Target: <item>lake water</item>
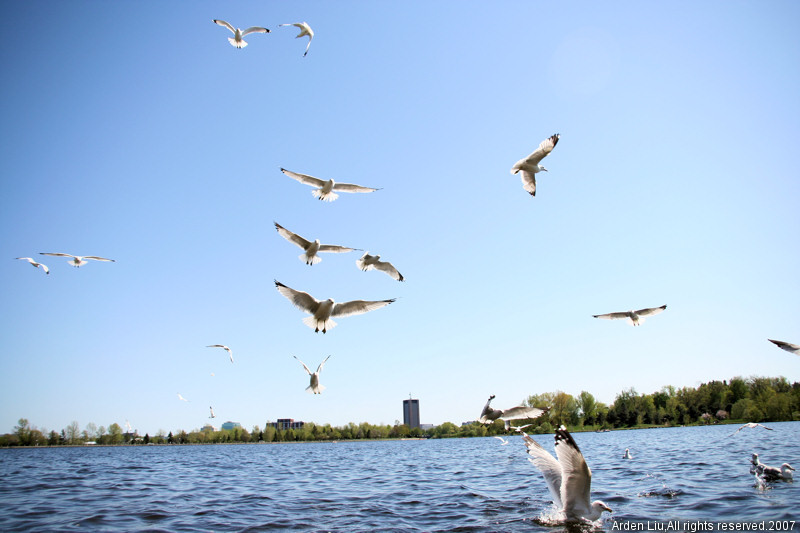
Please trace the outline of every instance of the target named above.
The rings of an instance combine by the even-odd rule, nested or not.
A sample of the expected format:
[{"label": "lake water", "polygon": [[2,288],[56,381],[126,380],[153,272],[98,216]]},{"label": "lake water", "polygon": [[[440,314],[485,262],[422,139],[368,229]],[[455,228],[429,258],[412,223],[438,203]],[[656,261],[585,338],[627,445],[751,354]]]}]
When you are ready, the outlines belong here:
[{"label": "lake water", "polygon": [[[565,531],[564,527],[545,526],[540,520],[551,508],[551,498],[540,473],[528,460],[520,436],[513,436],[506,447],[493,438],[393,441],[227,445],[0,449],[0,531],[261,531],[281,529],[327,531]],[[785,461],[800,468],[800,422],[767,424],[775,430],[746,429],[731,437],[736,425],[573,434],[593,472],[593,499],[603,499],[615,512],[603,521],[600,530],[615,531],[630,521],[707,520],[800,520],[800,481],[758,488],[749,472],[750,453],[759,452],[762,462],[778,466]],[[538,435],[533,437],[553,452],[553,435]],[[625,448],[631,449],[633,460],[621,459]]]}]

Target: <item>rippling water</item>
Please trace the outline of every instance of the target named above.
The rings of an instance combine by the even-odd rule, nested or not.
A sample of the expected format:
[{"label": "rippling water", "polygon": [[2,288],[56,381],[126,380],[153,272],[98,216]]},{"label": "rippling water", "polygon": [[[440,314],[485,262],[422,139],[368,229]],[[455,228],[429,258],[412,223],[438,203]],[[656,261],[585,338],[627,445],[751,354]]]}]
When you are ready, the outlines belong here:
[{"label": "rippling water", "polygon": [[[507,447],[494,438],[397,441],[228,445],[0,449],[0,531],[132,531],[257,531],[283,528],[326,531],[404,530],[413,531],[561,531],[565,528],[544,526],[539,519],[551,509],[551,500],[542,476],[528,461],[520,436],[514,436]],[[731,437],[736,425],[573,434],[593,472],[593,499],[602,499],[615,511],[600,527],[611,532],[623,522],[639,520],[800,520],[800,481],[758,488],[749,472],[749,457],[755,451],[764,463],[778,465],[786,461],[800,468],[800,422],[769,424],[776,430],[746,429]],[[540,435],[534,437],[552,453],[553,435]],[[631,449],[633,460],[621,459],[625,447]]]}]

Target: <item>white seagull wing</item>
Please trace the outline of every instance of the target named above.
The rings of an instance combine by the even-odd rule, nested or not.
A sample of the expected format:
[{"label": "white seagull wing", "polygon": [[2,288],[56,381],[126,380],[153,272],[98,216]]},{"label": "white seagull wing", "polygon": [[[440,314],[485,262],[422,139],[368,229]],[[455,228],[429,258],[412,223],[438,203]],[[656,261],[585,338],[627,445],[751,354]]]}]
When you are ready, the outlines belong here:
[{"label": "white seagull wing", "polygon": [[535,196],[536,188],[536,184],[535,173],[524,170],[520,170],[520,175],[523,187],[523,189],[527,192],[532,196]]},{"label": "white seagull wing", "polygon": [[547,412],[547,409],[543,409],[521,405],[514,407],[502,411],[502,414],[499,418],[503,420],[530,419],[536,418]]},{"label": "white seagull wing", "polygon": [[329,355],[320,363],[316,371],[318,373],[320,373],[322,370],[324,365],[330,357],[330,355]]},{"label": "white seagull wing", "polygon": [[590,493],[591,489],[591,472],[583,456],[574,440],[567,430],[562,427],[555,432],[555,449],[562,471],[561,495],[563,504],[563,508],[568,518],[572,516],[587,516],[591,511]]},{"label": "white seagull wing", "polygon": [[562,474],[562,468],[558,461],[537,442],[523,432],[523,439],[529,455],[529,459],[542,473],[555,504],[559,509],[563,508],[561,496]]},{"label": "white seagull wing", "polygon": [[302,310],[312,314],[317,310],[320,302],[309,294],[305,292],[294,290],[275,280],[275,284],[279,292],[297,307]]},{"label": "white seagull wing", "polygon": [[367,312],[381,308],[395,301],[395,299],[388,299],[390,300],[374,301],[355,300],[341,303],[335,303],[332,310],[331,316],[337,316],[342,317],[351,315],[367,313]]},{"label": "white seagull wing", "polygon": [[374,192],[380,189],[362,186],[354,184],[347,183],[343,183],[335,182],[333,188],[333,189],[341,192],[356,193],[365,193]]},{"label": "white seagull wing", "polygon": [[270,33],[270,30],[266,28],[262,27],[250,27],[248,28],[242,32],[242,37],[252,33]]},{"label": "white seagull wing", "polygon": [[384,272],[391,276],[394,279],[398,281],[404,281],[403,276],[399,272],[391,263],[382,261],[377,261],[373,266],[375,268]]},{"label": "white seagull wing", "polygon": [[537,165],[545,157],[550,154],[560,138],[560,134],[555,134],[550,137],[542,141],[536,150],[523,159],[518,162],[515,166],[523,166],[519,164],[521,163],[524,165]]},{"label": "white seagull wing", "polygon": [[100,261],[111,262],[115,262],[115,260],[111,259],[104,258],[96,256],[83,256],[83,259],[88,259]]},{"label": "white seagull wing", "polygon": [[612,319],[624,319],[629,318],[629,314],[626,312],[613,312],[615,313],[610,313],[598,315],[593,315],[594,318],[614,320]]},{"label": "white seagull wing", "polygon": [[653,308],[649,308],[641,309],[634,312],[640,316],[649,316],[658,314],[664,311],[668,306],[664,305],[659,307]]},{"label": "white seagull wing", "polygon": [[276,229],[280,235],[290,242],[296,245],[305,250],[311,245],[311,242],[304,238],[288,230],[281,226],[276,222],[274,222]]},{"label": "white seagull wing", "polygon": [[76,258],[76,256],[70,254],[62,253],[40,253],[40,255],[56,256],[63,257],[69,257]]},{"label": "white seagull wing", "polygon": [[235,30],[232,26],[232,25],[225,21],[216,19],[213,19],[213,22],[228,29],[235,34]]},{"label": "white seagull wing", "polygon": [[800,345],[790,343],[776,340],[767,339],[772,343],[784,350],[792,353],[800,355]]},{"label": "white seagull wing", "polygon": [[320,245],[319,252],[339,253],[343,253],[350,252],[357,249],[338,245],[332,245],[324,244]]},{"label": "white seagull wing", "polygon": [[325,181],[315,177],[303,174],[297,173],[281,168],[281,172],[282,172],[289,177],[298,181],[304,184],[316,187],[322,187],[325,183]]},{"label": "white seagull wing", "polygon": [[309,375],[314,375],[304,362],[295,356],[293,355],[294,358],[298,360]]}]

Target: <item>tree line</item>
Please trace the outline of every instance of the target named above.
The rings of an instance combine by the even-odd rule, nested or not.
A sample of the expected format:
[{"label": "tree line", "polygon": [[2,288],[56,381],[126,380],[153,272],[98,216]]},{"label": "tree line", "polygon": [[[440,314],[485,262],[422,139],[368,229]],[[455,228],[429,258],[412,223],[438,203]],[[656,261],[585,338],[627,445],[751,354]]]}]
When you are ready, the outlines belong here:
[{"label": "tree line", "polygon": [[[695,388],[666,386],[652,394],[639,394],[632,388],[620,392],[610,406],[596,400],[591,393],[582,390],[578,396],[559,391],[531,395],[523,402],[527,405],[549,409],[547,413],[535,420],[516,421],[515,424],[532,424],[525,431],[532,433],[549,433],[562,424],[574,431],[604,429],[720,423],[730,421],[765,422],[800,420],[800,382],[790,383],[783,377],[735,377],[728,381],[710,381]],[[197,444],[220,443],[319,441],[374,439],[475,437],[499,435],[508,433],[503,422],[499,420],[488,426],[475,422],[459,425],[447,422],[429,429],[411,428],[398,422],[393,425],[349,424],[337,427],[307,423],[300,429],[278,429],[266,423],[263,429],[255,425],[250,431],[240,427],[228,430],[159,431],[153,436],[124,431],[119,424],[113,423],[106,427],[90,423],[82,430],[76,420],[60,431],[49,431],[32,426],[27,419],[21,418],[11,434],[0,435],[0,446],[45,446],[94,444],[101,445],[140,444]]]}]

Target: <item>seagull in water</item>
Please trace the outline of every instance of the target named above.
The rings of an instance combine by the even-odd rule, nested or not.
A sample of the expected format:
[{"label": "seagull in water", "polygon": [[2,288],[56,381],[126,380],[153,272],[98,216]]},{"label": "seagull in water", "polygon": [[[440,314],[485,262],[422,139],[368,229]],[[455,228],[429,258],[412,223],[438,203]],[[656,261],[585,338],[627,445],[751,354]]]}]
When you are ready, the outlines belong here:
[{"label": "seagull in water", "polygon": [[110,262],[115,262],[115,260],[111,259],[104,258],[96,256],[77,256],[69,254],[63,253],[40,253],[40,255],[56,256],[61,257],[68,257],[72,258],[69,262],[75,267],[79,267],[83,265],[87,264],[86,259],[99,261]]},{"label": "seagull in water", "polygon": [[758,454],[757,453],[753,453],[751,457],[751,466],[749,470],[750,474],[757,474],[759,470],[762,466],[759,460]]},{"label": "seagull in water", "polygon": [[221,348],[228,352],[230,359],[231,363],[235,362],[234,361],[232,353],[232,351],[228,346],[219,344],[214,344],[216,345],[210,345],[206,347],[210,347]]},{"label": "seagull in water", "polygon": [[627,447],[622,458],[625,459],[632,459],[633,457],[630,453],[628,448]]},{"label": "seagull in water", "polygon": [[509,443],[509,441],[499,436],[494,436],[494,438],[498,439],[501,441],[501,445],[508,445]]},{"label": "seagull in water", "polygon": [[591,471],[576,443],[565,427],[561,426],[555,433],[555,445],[556,459],[527,434],[523,434],[523,439],[532,463],[542,472],[555,504],[563,514],[566,521],[594,521],[600,518],[603,511],[613,512],[604,502],[598,500],[590,503]]},{"label": "seagull in water", "polygon": [[633,311],[608,313],[599,315],[593,315],[594,318],[607,319],[611,320],[620,319],[627,319],[628,323],[634,326],[638,326],[645,321],[644,317],[658,314],[664,311],[668,306],[664,305],[656,308],[646,308]]},{"label": "seagull in water", "polygon": [[395,299],[376,301],[357,300],[339,303],[335,303],[333,299],[329,299],[322,301],[316,299],[308,293],[295,290],[275,280],[275,284],[279,292],[298,308],[312,315],[303,319],[303,323],[312,328],[317,332],[321,331],[326,334],[327,329],[335,327],[336,323],[331,318],[365,313],[385,306],[395,301]]},{"label": "seagull in water", "polygon": [[319,375],[321,372],[325,363],[330,357],[330,355],[323,360],[318,367],[316,371],[312,373],[310,369],[298,358],[294,355],[293,357],[298,360],[306,371],[310,376],[310,384],[305,390],[306,392],[316,394],[320,394],[327,387],[325,387],[319,383]]},{"label": "seagull in water", "polygon": [[234,37],[228,39],[231,45],[239,49],[246,47],[248,43],[242,39],[245,36],[252,33],[270,33],[269,29],[262,27],[250,27],[243,31],[239,28],[235,28],[227,22],[222,20],[213,19],[213,22],[230,30],[234,35]]},{"label": "seagull in water", "polygon": [[216,417],[214,413],[213,408],[214,407],[210,406],[210,414],[209,418],[213,419],[214,418]]},{"label": "seagull in water", "polygon": [[555,134],[540,143],[539,147],[532,153],[525,158],[517,161],[511,169],[512,174],[520,173],[524,190],[532,196],[535,196],[536,190],[536,182],[535,175],[542,171],[549,171],[539,164],[553,149],[558,142],[561,134]]},{"label": "seagull in water", "polygon": [[332,202],[339,197],[334,191],[353,193],[367,193],[376,191],[380,189],[366,187],[348,183],[337,183],[331,179],[326,181],[308,175],[297,173],[281,168],[280,170],[286,175],[300,182],[316,188],[312,191],[312,195],[322,201]]},{"label": "seagull in water", "polygon": [[309,48],[312,40],[314,36],[314,32],[306,22],[301,22],[295,23],[280,24],[281,27],[286,26],[295,26],[300,28],[300,33],[295,37],[298,38],[305,36],[309,37],[308,43],[303,57],[306,57]]},{"label": "seagull in water", "polygon": [[177,393],[179,400],[186,402],[190,401],[186,399],[180,394],[180,393]]},{"label": "seagull in water", "polygon": [[800,355],[800,345],[798,345],[776,340],[768,339],[770,343],[771,342],[780,348],[788,352],[798,355]]},{"label": "seagull in water", "polygon": [[390,262],[380,261],[380,255],[370,255],[367,251],[361,258],[356,261],[356,265],[363,271],[374,269],[376,269],[384,272],[397,281],[404,282],[404,277],[399,272]]},{"label": "seagull in water", "polygon": [[36,262],[33,258],[27,257],[18,257],[17,260],[24,260],[29,262],[32,266],[36,268],[41,267],[46,274],[50,274],[48,267],[45,265],[41,263]]},{"label": "seagull in water", "polygon": [[321,258],[316,254],[320,252],[337,253],[344,253],[356,250],[356,249],[338,245],[320,244],[318,238],[312,242],[280,226],[277,222],[273,222],[279,234],[287,240],[303,249],[305,253],[300,255],[299,259],[308,265],[312,265],[321,262]]},{"label": "seagull in water", "polygon": [[755,475],[765,481],[771,482],[778,481],[793,481],[793,475],[792,473],[795,469],[787,463],[783,463],[780,469],[775,467],[768,466],[762,463],[759,463],[751,468],[751,472],[755,468]]},{"label": "seagull in water", "polygon": [[499,419],[505,421],[521,419],[533,419],[538,417],[547,412],[549,408],[543,409],[521,405],[504,410],[498,410],[490,407],[490,403],[495,397],[495,395],[491,395],[483,409],[478,422],[484,424],[489,424]]},{"label": "seagull in water", "polygon": [[759,423],[749,422],[743,425],[736,430],[736,431],[729,435],[730,436],[734,435],[743,429],[748,428],[755,428],[760,426],[766,430],[773,430],[773,428],[770,428]]}]

